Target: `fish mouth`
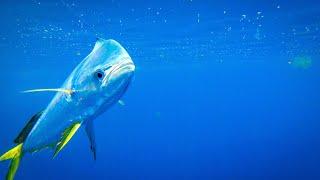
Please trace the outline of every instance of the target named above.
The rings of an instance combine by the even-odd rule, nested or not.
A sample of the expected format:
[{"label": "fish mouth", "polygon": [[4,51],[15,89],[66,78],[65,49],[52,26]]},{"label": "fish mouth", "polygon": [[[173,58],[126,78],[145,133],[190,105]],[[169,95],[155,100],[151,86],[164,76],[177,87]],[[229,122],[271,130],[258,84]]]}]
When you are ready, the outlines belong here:
[{"label": "fish mouth", "polygon": [[105,78],[105,83],[107,83],[111,78],[120,74],[126,73],[130,73],[134,72],[135,68],[135,67],[134,63],[130,60],[128,58],[128,60],[121,62],[113,66],[109,73],[108,74]]}]

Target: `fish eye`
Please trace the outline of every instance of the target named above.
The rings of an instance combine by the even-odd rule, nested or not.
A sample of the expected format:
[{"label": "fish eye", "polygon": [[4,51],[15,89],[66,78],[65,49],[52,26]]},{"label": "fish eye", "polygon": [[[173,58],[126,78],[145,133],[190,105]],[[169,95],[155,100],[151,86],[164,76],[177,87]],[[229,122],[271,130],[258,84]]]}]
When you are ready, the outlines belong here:
[{"label": "fish eye", "polygon": [[99,71],[98,69],[95,73],[95,77],[100,80],[102,80],[104,77],[104,72],[103,71],[99,69]]}]

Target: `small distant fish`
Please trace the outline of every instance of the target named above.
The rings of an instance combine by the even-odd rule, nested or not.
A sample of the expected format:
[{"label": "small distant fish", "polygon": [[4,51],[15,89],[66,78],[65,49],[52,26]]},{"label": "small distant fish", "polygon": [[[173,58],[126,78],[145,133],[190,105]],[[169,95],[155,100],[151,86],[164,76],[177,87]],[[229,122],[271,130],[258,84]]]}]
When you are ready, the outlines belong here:
[{"label": "small distant fish", "polygon": [[93,120],[111,106],[117,102],[124,105],[124,102],[118,101],[126,91],[132,79],[136,67],[127,52],[118,42],[111,40],[98,39],[92,51],[73,71],[66,80],[61,88],[47,89],[39,89],[24,91],[26,93],[43,92],[52,91],[57,93],[47,107],[33,116],[19,134],[14,141],[17,146],[0,156],[0,161],[11,160],[11,164],[6,177],[7,180],[13,180],[21,159],[25,153],[32,153],[48,147],[55,148],[54,157],[62,150],[81,126],[84,126],[90,142],[90,146],[94,159],[96,159],[96,146],[95,137],[93,129]]},{"label": "small distant fish", "polygon": [[307,69],[311,67],[312,65],[312,59],[310,57],[306,56],[296,56],[298,57],[294,57],[291,61],[288,61],[288,65],[289,64],[297,68],[303,69]]}]

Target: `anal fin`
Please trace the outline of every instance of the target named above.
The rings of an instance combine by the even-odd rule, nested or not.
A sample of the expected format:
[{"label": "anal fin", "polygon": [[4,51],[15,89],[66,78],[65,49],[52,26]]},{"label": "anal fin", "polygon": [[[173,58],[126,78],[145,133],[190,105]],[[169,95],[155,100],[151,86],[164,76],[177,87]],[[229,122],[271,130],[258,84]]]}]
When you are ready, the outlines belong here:
[{"label": "anal fin", "polygon": [[70,140],[80,127],[81,125],[81,123],[75,123],[70,126],[70,127],[65,130],[60,141],[60,144],[59,142],[54,153],[54,156],[52,157],[56,157],[57,155],[64,147]]},{"label": "anal fin", "polygon": [[86,130],[87,135],[90,142],[90,148],[93,154],[93,157],[95,161],[96,159],[96,149],[95,134],[94,132],[93,121],[91,120],[87,122],[85,130]]}]

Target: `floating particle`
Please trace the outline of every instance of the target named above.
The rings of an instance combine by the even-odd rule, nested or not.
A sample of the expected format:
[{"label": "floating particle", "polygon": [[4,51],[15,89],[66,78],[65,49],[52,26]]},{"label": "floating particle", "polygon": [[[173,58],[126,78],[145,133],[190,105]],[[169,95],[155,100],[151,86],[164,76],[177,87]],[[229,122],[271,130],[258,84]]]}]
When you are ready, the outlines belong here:
[{"label": "floating particle", "polygon": [[123,106],[125,106],[125,102],[121,100],[119,100],[118,103]]},{"label": "floating particle", "polygon": [[280,9],[280,5],[279,6],[278,4],[277,9]]},{"label": "floating particle", "polygon": [[240,21],[241,22],[245,20],[247,16],[246,15],[242,15]]},{"label": "floating particle", "polygon": [[258,27],[256,30],[256,32],[254,36],[255,39],[260,40],[262,39],[261,35],[261,31]]},{"label": "floating particle", "polygon": [[307,27],[305,27],[305,30],[308,32],[311,30]]}]

